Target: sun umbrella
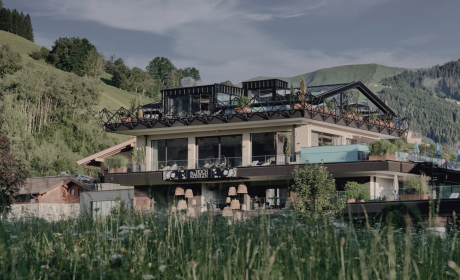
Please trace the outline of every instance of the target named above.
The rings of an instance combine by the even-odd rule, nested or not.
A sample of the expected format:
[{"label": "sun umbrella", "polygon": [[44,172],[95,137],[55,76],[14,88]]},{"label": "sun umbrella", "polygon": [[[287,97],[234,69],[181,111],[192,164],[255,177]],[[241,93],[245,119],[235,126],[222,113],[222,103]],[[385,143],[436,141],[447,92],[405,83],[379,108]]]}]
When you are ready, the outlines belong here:
[{"label": "sun umbrella", "polygon": [[442,156],[441,151],[439,146],[438,145],[435,153],[435,156],[439,158]]},{"label": "sun umbrella", "polygon": [[457,155],[457,159],[456,157],[458,163],[459,161],[460,163],[460,150],[458,150]]},{"label": "sun umbrella", "polygon": [[417,141],[415,141],[414,147],[413,151],[415,155],[416,154],[420,153],[420,149],[419,149]]},{"label": "sun umbrella", "polygon": [[393,192],[395,194],[397,194],[399,190],[399,185],[397,175],[394,176],[393,185],[393,189],[394,187]]}]

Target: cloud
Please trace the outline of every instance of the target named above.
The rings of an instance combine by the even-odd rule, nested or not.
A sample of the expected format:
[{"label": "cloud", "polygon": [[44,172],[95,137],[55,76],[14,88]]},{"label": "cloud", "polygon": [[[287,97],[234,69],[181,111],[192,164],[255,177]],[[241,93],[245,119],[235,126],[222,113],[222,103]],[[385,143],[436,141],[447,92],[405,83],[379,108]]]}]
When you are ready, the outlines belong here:
[{"label": "cloud", "polygon": [[417,35],[403,40],[402,39],[400,43],[403,45],[411,46],[423,44],[430,42],[435,36],[435,34],[430,33],[428,34],[423,34]]}]

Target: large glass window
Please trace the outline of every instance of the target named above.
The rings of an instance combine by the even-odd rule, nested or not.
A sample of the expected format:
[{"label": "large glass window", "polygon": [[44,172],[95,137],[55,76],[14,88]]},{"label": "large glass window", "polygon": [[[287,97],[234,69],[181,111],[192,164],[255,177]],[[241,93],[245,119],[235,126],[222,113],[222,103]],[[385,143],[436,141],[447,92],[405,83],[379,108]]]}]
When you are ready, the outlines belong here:
[{"label": "large glass window", "polygon": [[204,168],[219,167],[233,167],[241,165],[242,161],[242,135],[233,135],[231,136],[207,137],[197,138],[198,158],[198,167],[201,168],[206,167]]},{"label": "large glass window", "polygon": [[152,140],[152,166],[153,170],[160,170],[164,169],[168,167],[178,168],[180,167],[187,168],[188,162],[188,138],[182,138],[180,139],[156,140]]},{"label": "large glass window", "polygon": [[312,132],[312,145],[310,146],[329,146],[342,145],[341,140],[341,136],[331,135],[333,134],[328,134],[320,132]]},{"label": "large glass window", "polygon": [[230,94],[219,92],[217,92],[217,101],[218,101],[216,105],[219,106],[224,106],[229,105],[230,101],[232,96]]},{"label": "large glass window", "polygon": [[190,115],[193,115],[197,113],[201,110],[200,106],[201,102],[200,94],[195,94],[193,95],[171,96],[167,97],[167,109],[165,113],[169,116],[178,117],[186,117]]},{"label": "large glass window", "polygon": [[256,165],[262,163],[270,163],[275,160],[276,156],[276,142],[275,138],[276,134],[274,131],[269,133],[265,133],[251,134],[252,150],[252,164]]}]

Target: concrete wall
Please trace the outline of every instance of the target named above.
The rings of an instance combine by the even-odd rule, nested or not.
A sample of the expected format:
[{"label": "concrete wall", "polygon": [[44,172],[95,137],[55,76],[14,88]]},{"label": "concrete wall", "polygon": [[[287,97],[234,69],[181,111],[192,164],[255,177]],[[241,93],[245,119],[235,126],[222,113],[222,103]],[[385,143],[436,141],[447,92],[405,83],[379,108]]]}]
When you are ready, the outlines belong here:
[{"label": "concrete wall", "polygon": [[12,214],[10,214],[11,218],[13,216],[17,217],[32,216],[45,219],[51,221],[56,221],[62,219],[77,217],[80,213],[80,203],[70,204],[44,203],[35,203],[33,204],[16,204],[12,205]]},{"label": "concrete wall", "polygon": [[376,181],[374,184],[375,189],[375,193],[377,197],[394,197],[395,195],[393,192],[393,179],[386,178],[376,177]]}]

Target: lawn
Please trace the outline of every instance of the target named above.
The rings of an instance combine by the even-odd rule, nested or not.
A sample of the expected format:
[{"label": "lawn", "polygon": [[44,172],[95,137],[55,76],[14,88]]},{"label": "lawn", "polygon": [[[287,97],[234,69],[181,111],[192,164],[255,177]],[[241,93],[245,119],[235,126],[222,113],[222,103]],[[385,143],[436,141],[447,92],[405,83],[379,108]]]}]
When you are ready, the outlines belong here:
[{"label": "lawn", "polygon": [[4,279],[266,279],[458,279],[460,270],[454,263],[460,264],[459,238],[457,233],[448,234],[443,238],[427,232],[394,228],[376,224],[375,229],[369,226],[335,225],[331,222],[307,219],[300,215],[288,211],[269,216],[265,215],[241,221],[204,215],[193,218],[151,212],[141,215],[129,212],[114,213],[105,218],[84,217],[54,222],[48,222],[37,218],[5,219],[0,220],[0,271]]}]

